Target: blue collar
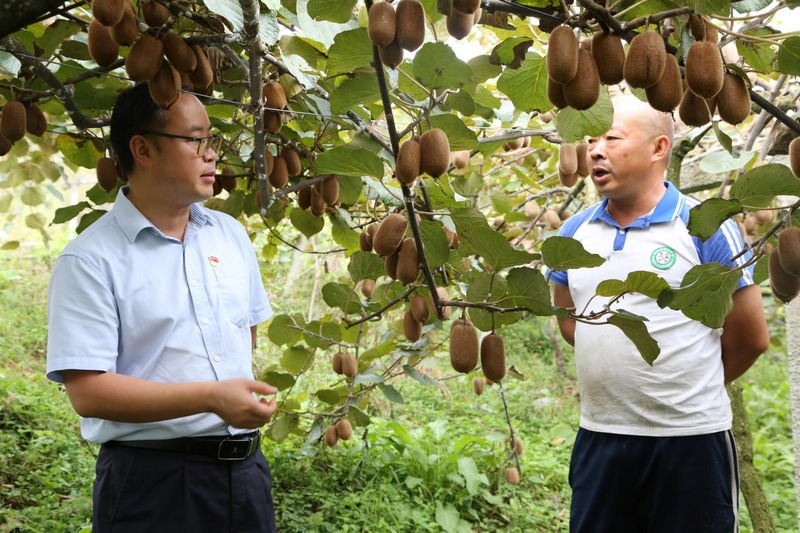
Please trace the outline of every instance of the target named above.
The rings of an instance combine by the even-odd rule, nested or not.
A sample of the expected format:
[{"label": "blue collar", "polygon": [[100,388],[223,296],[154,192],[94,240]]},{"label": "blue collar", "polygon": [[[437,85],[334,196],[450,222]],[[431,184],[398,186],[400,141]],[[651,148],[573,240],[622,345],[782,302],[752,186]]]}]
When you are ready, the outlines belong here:
[{"label": "blue collar", "polygon": [[[675,186],[669,182],[664,181],[666,191],[654,210],[647,214],[642,216],[630,223],[627,227],[647,228],[651,224],[671,222],[679,216],[685,204],[685,198]],[[602,221],[615,227],[619,227],[619,225],[608,212],[607,207],[608,203],[608,199],[604,198],[592,214],[589,220],[591,222]]]},{"label": "blue collar", "polygon": [[[124,186],[119,189],[112,211],[120,228],[130,242],[134,242],[139,233],[144,230],[150,228],[155,232],[160,235],[161,233],[132,203],[127,197],[128,186]],[[189,208],[189,223],[195,226],[200,227],[208,223],[212,223],[212,218],[203,212],[203,208],[198,204],[191,204]]]}]

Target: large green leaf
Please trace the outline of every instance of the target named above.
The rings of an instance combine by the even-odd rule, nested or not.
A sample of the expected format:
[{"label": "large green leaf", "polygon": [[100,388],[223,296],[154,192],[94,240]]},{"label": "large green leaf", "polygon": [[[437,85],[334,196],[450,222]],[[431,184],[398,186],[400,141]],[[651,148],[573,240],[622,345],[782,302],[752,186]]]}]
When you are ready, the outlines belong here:
[{"label": "large green leaf", "polygon": [[432,115],[429,120],[431,127],[440,128],[446,133],[449,141],[451,151],[462,150],[472,150],[477,146],[478,142],[475,133],[465,125],[463,121],[457,116],[449,113],[443,114]]},{"label": "large green leaf", "polygon": [[90,169],[94,169],[98,159],[104,155],[102,152],[98,151],[94,144],[87,140],[77,139],[71,136],[65,135],[59,135],[56,139],[56,147],[61,154],[75,165]]},{"label": "large green leaf", "polygon": [[378,155],[363,148],[354,148],[347,146],[338,146],[324,152],[319,155],[316,161],[316,169],[318,174],[334,174],[350,176],[369,176],[380,178],[384,175],[384,162]]},{"label": "large green leaf", "polygon": [[491,266],[498,271],[510,267],[529,263],[538,258],[538,254],[533,254],[513,248],[502,235],[490,228],[483,214],[475,208],[460,208],[453,211],[451,215],[462,243],[466,243]]},{"label": "large green leaf", "polygon": [[316,20],[323,21],[328,21],[338,23],[344,23],[349,21],[353,15],[353,10],[358,0],[309,0],[307,8],[309,16]]},{"label": "large green leaf", "polygon": [[366,74],[354,77],[345,81],[330,94],[330,101],[332,113],[343,114],[351,109],[362,105],[369,104],[379,101],[381,97],[378,83],[375,76]]},{"label": "large green leaf", "polygon": [[680,289],[668,289],[662,292],[657,301],[660,308],[668,307],[682,312],[688,317],[698,321],[711,328],[719,328],[723,326],[725,318],[732,308],[732,294],[736,290],[741,273],[719,263],[709,263],[693,267],[684,277]]},{"label": "large green leaf", "polygon": [[331,307],[337,307],[348,314],[356,314],[360,312],[360,301],[350,286],[334,282],[330,282],[323,286],[322,291],[323,298],[327,305]]},{"label": "large green leaf", "polygon": [[711,198],[692,208],[691,207],[688,228],[690,234],[698,237],[704,241],[713,236],[725,220],[743,211],[741,204],[737,199],[731,199]]},{"label": "large green leaf", "polygon": [[697,14],[706,15],[718,15],[729,16],[731,4],[729,0],[690,0],[687,4],[694,9]]},{"label": "large green leaf", "polygon": [[470,67],[465,62],[458,58],[450,47],[443,43],[427,42],[416,52],[413,62],[413,75],[426,88],[435,90],[460,89],[471,83],[472,73]]},{"label": "large green leaf", "polygon": [[571,237],[555,236],[551,236],[543,241],[541,249],[543,260],[546,266],[555,271],[559,271],[580,268],[591,268],[602,265],[606,260],[598,254],[590,253],[585,249],[582,243]]},{"label": "large green leaf", "polygon": [[600,136],[611,128],[613,117],[613,108],[606,88],[602,87],[598,100],[591,108],[581,111],[568,107],[560,111],[555,120],[557,131],[564,141],[569,142],[581,141],[584,137]]},{"label": "large green leaf", "polygon": [[314,351],[308,349],[300,345],[296,345],[288,348],[284,351],[280,361],[281,367],[294,375],[297,375],[310,369],[314,362]]},{"label": "large green leaf", "polygon": [[781,195],[800,196],[800,181],[795,177],[787,166],[780,164],[768,164],[754,168],[741,176],[732,184],[730,192],[731,196],[739,200],[745,208],[761,208],[769,206],[775,197]]},{"label": "large green leaf", "polygon": [[596,293],[601,296],[609,297],[613,297],[628,293],[639,293],[654,299],[658,297],[661,292],[669,287],[668,283],[662,278],[655,273],[644,271],[635,271],[629,273],[624,281],[612,279],[602,281],[596,288]]},{"label": "large green leaf", "polygon": [[283,314],[279,314],[271,319],[267,332],[268,337],[271,342],[279,346],[286,345],[290,345],[298,341],[302,334],[298,328],[299,324],[295,318],[289,315]]},{"label": "large green leaf", "polygon": [[320,232],[324,227],[324,218],[320,217],[316,217],[308,210],[304,210],[294,207],[290,213],[290,220],[293,226],[296,228],[308,238]]},{"label": "large green leaf", "polygon": [[648,332],[645,323],[633,316],[623,313],[615,313],[608,318],[607,322],[619,328],[625,335],[636,347],[644,361],[652,366],[655,361],[660,354],[660,348],[657,343]]},{"label": "large green leaf", "polygon": [[355,283],[364,279],[371,279],[375,280],[384,274],[385,270],[383,262],[376,254],[362,251],[357,251],[350,256],[350,261],[347,268],[351,278]]},{"label": "large green leaf", "polygon": [[708,173],[725,173],[744,168],[758,153],[751,151],[737,151],[737,157],[726,151],[716,151],[709,153],[702,157],[699,167],[701,171]]},{"label": "large green leaf", "polygon": [[526,58],[528,50],[534,42],[529,36],[515,36],[506,38],[493,48],[489,57],[492,64],[497,65],[508,65],[512,70],[519,68]]},{"label": "large green leaf", "polygon": [[[759,73],[768,73],[773,70],[772,65],[775,54],[772,48],[772,45],[767,42],[752,40],[747,38],[735,39],[738,52],[749,66]],[[751,35],[755,37],[768,37],[777,32],[769,28],[762,27],[746,31],[744,35]]]},{"label": "large green leaf", "polygon": [[[515,307],[523,307],[533,314],[539,316],[549,316],[556,313],[551,303],[550,290],[547,282],[540,270],[528,267],[519,267],[510,270],[507,277],[508,292],[506,296]],[[501,303],[505,305],[505,300]]]},{"label": "large green leaf", "polygon": [[[506,298],[508,285],[506,280],[501,276],[485,272],[481,272],[471,277],[469,281],[466,297],[467,301],[474,302],[485,302],[499,307],[514,306],[512,302]],[[481,331],[490,331],[497,327],[518,321],[522,315],[518,312],[503,313],[487,311],[479,308],[470,308],[468,312],[470,318],[476,328]]]},{"label": "large green leaf", "polygon": [[275,387],[280,391],[285,390],[294,385],[296,379],[291,374],[274,371],[267,371],[260,377],[269,384]]},{"label": "large green leaf", "polygon": [[535,54],[529,54],[519,69],[505,69],[498,80],[497,89],[507,95],[518,111],[545,111],[553,107],[546,94],[547,82],[547,71],[546,64],[543,58]]},{"label": "large green leaf", "polygon": [[334,76],[345,73],[348,73],[358,69],[369,67],[373,59],[372,44],[368,37],[367,28],[360,28],[344,32],[336,36],[334,42],[329,51],[326,67],[328,76]]},{"label": "large green leaf", "polygon": [[423,220],[420,224],[420,233],[424,249],[425,257],[429,268],[434,269],[444,264],[449,258],[449,245],[441,222]]},{"label": "large green leaf", "polygon": [[307,344],[313,348],[327,349],[333,343],[337,343],[341,341],[341,331],[338,325],[332,322],[325,320],[316,320],[307,323],[303,332],[303,336]]},{"label": "large green leaf", "polygon": [[778,71],[786,74],[795,75],[800,75],[800,36],[793,36],[787,38],[779,44],[779,48],[775,65]]}]

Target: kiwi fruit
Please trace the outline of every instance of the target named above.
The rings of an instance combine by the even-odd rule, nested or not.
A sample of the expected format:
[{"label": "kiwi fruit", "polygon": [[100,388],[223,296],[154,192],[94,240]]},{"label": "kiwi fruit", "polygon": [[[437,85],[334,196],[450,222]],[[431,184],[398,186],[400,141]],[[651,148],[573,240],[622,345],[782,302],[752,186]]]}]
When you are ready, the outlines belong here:
[{"label": "kiwi fruit", "polygon": [[384,260],[384,270],[386,274],[390,279],[395,280],[397,279],[397,268],[399,260],[399,246],[393,253],[383,258]]},{"label": "kiwi fruit", "polygon": [[404,313],[403,327],[404,335],[409,342],[416,342],[421,338],[422,330],[422,324],[416,320],[410,310],[409,310]]},{"label": "kiwi fruit", "polygon": [[561,219],[556,211],[549,208],[543,215],[543,219],[548,229],[552,230],[556,230],[560,227],[562,222]]},{"label": "kiwi fruit", "polygon": [[800,291],[800,277],[794,276],[784,270],[779,248],[775,247],[770,252],[768,258],[768,264],[770,283],[774,296],[784,303],[788,303],[796,297]]},{"label": "kiwi fruit", "polygon": [[366,231],[362,231],[359,235],[359,247],[361,251],[370,252],[372,251],[372,240],[370,235]]},{"label": "kiwi fruit", "polygon": [[9,152],[13,146],[13,144],[0,134],[0,156],[3,156],[9,153]]},{"label": "kiwi fruit", "polygon": [[284,146],[279,154],[286,162],[288,174],[291,176],[298,176],[302,171],[302,166],[299,153],[293,148],[289,146]]},{"label": "kiwi fruit", "polygon": [[526,216],[531,219],[534,219],[538,217],[541,211],[539,204],[534,200],[528,200],[524,205],[523,209]]},{"label": "kiwi fruit", "polygon": [[589,148],[588,142],[582,141],[576,144],[577,173],[580,177],[587,177],[590,173],[590,167],[588,150]]},{"label": "kiwi fruit", "polygon": [[383,1],[375,2],[369,9],[368,14],[368,35],[373,44],[377,46],[386,46],[393,42],[395,38],[397,24],[395,10],[389,2]]},{"label": "kiwi fruit", "polygon": [[[449,301],[449,296],[444,287],[437,287],[436,290],[438,298],[440,302]],[[442,318],[445,320],[449,319],[452,311],[450,306],[442,306]],[[434,309],[433,303],[431,299],[430,304],[430,308]]]},{"label": "kiwi fruit", "polygon": [[593,36],[591,49],[597,68],[599,78],[602,83],[608,85],[612,85],[620,83],[624,78],[624,70],[625,54],[621,39],[618,34],[602,32],[598,32]]},{"label": "kiwi fruit", "polygon": [[655,109],[666,113],[670,113],[680,104],[683,94],[683,86],[679,64],[676,57],[671,54],[667,54],[663,73],[658,82],[654,85],[645,89],[646,98],[651,107]]},{"label": "kiwi fruit", "polygon": [[109,192],[116,187],[118,179],[118,175],[115,163],[110,157],[102,157],[98,159],[96,166],[96,176],[98,185],[105,191]]},{"label": "kiwi fruit", "polygon": [[121,46],[129,46],[137,40],[139,34],[137,21],[133,8],[130,4],[126,4],[123,16],[119,22],[110,27],[110,33],[112,40]]},{"label": "kiwi fruit", "polygon": [[140,4],[142,17],[147,25],[153,27],[159,27],[166,23],[170,16],[170,12],[164,5],[157,1],[153,0],[149,0]]},{"label": "kiwi fruit", "polygon": [[324,434],[324,440],[325,444],[329,447],[334,447],[338,442],[338,435],[335,424],[331,424],[326,427]]},{"label": "kiwi fruit", "polygon": [[188,76],[188,77],[194,88],[204,91],[208,89],[213,84],[213,70],[205,50],[197,44],[192,44],[191,47],[196,57],[196,67]]},{"label": "kiwi fruit", "polygon": [[342,359],[345,353],[340,351],[335,353],[331,360],[332,366],[333,371],[337,374],[342,375]]},{"label": "kiwi fruit", "polygon": [[504,478],[509,484],[514,485],[518,485],[520,481],[520,476],[519,471],[516,467],[512,466],[505,469],[504,474]]},{"label": "kiwi fruit", "polygon": [[449,35],[458,40],[462,39],[469,35],[473,27],[475,22],[473,13],[465,13],[455,9],[454,8],[446,18],[446,28]]},{"label": "kiwi fruit", "polygon": [[479,354],[478,334],[471,321],[463,318],[454,321],[451,327],[450,338],[450,359],[453,369],[462,373],[468,373],[474,369],[477,365]]},{"label": "kiwi fruit", "polygon": [[786,273],[796,277],[800,277],[800,228],[794,227],[787,227],[778,233],[777,246],[779,253],[781,266]]},{"label": "kiwi fruit", "polygon": [[719,93],[723,85],[724,67],[720,51],[716,44],[706,41],[697,41],[690,46],[685,59],[685,76],[689,89],[698,96],[708,99]]},{"label": "kiwi fruit", "polygon": [[382,63],[390,68],[395,69],[402,63],[404,56],[404,51],[396,37],[389,45],[379,47],[378,49],[380,58]]},{"label": "kiwi fruit", "polygon": [[633,88],[646,88],[655,85],[662,75],[666,61],[666,49],[663,39],[660,34],[654,31],[649,30],[641,33],[632,39],[624,63],[623,72],[625,81]]},{"label": "kiwi fruit", "polygon": [[391,213],[383,220],[373,236],[373,249],[379,256],[384,257],[391,255],[398,249],[404,238],[408,223],[406,219],[402,214],[396,213]]},{"label": "kiwi fruit", "polygon": [[163,42],[147,34],[143,34],[139,39],[131,48],[125,62],[125,67],[128,77],[133,81],[138,83],[152,79],[160,69],[163,62],[164,50]]},{"label": "kiwi fruit", "polygon": [[504,342],[503,337],[493,332],[483,337],[481,342],[480,351],[480,357],[482,370],[486,378],[496,383],[501,382],[506,373],[506,362]]},{"label": "kiwi fruit", "polygon": [[600,81],[596,64],[592,54],[590,50],[580,49],[578,57],[578,69],[576,74],[573,79],[563,84],[563,95],[565,100],[570,107],[579,110],[586,110],[593,106],[598,100],[600,91]]},{"label": "kiwi fruit", "polygon": [[446,172],[449,167],[450,159],[450,150],[449,141],[444,131],[438,128],[432,128],[421,135],[419,140],[420,152],[420,169],[434,178],[438,178]]},{"label": "kiwi fruit", "polygon": [[417,178],[421,174],[420,157],[420,144],[417,140],[412,138],[403,143],[400,147],[397,154],[395,175],[398,181],[403,184],[409,186],[413,185]]},{"label": "kiwi fruit", "polygon": [[514,453],[518,456],[522,455],[524,451],[524,444],[521,438],[517,434],[510,439],[509,444]]},{"label": "kiwi fruit", "polygon": [[323,215],[326,211],[328,206],[324,200],[317,184],[311,187],[310,203],[310,207],[311,211],[314,216],[319,217]]},{"label": "kiwi fruit", "polygon": [[512,139],[503,144],[504,151],[513,151],[522,148],[524,141],[523,137],[519,137]]},{"label": "kiwi fruit", "polygon": [[280,112],[266,109],[263,115],[264,128],[265,132],[274,134],[278,133],[281,129],[282,125],[282,117]]},{"label": "kiwi fruit", "polygon": [[357,374],[358,368],[358,364],[356,359],[354,355],[348,352],[343,352],[341,360],[342,370],[342,374],[349,378],[353,378]]},{"label": "kiwi fruit", "polygon": [[399,46],[408,51],[415,51],[423,44],[425,35],[425,14],[423,5],[417,0],[401,0],[397,3],[396,12],[396,35]]},{"label": "kiwi fruit", "polygon": [[[473,14],[480,9],[481,1],[479,0],[452,0],[452,8],[457,11],[467,14]],[[451,12],[452,15],[452,9]]]},{"label": "kiwi fruit", "polygon": [[20,101],[12,100],[4,104],[0,118],[0,132],[5,139],[12,144],[18,141],[24,137],[26,130],[26,116],[25,107]]},{"label": "kiwi fruit", "polygon": [[337,436],[342,440],[348,440],[351,438],[353,431],[351,423],[345,418],[342,418],[337,421],[335,425]]},{"label": "kiwi fruit", "polygon": [[473,391],[476,396],[482,395],[485,389],[485,380],[482,378],[477,376],[473,378],[472,383]]},{"label": "kiwi fruit", "polygon": [[576,144],[572,143],[568,143],[564,142],[559,147],[559,171],[569,175],[577,173],[578,168],[578,161]]},{"label": "kiwi fruit", "polygon": [[221,170],[219,180],[223,190],[229,192],[233,191],[236,187],[236,183],[237,183],[234,169],[230,167],[225,167]]},{"label": "kiwi fruit", "polygon": [[428,298],[420,294],[415,294],[410,300],[410,311],[416,320],[421,323],[427,322],[431,317],[430,308],[428,302]]},{"label": "kiwi fruit", "polygon": [[263,85],[263,94],[266,100],[266,104],[269,108],[278,110],[283,109],[287,106],[288,100],[285,91],[280,83],[275,80],[270,80]]},{"label": "kiwi fruit", "polygon": [[695,127],[699,127],[709,123],[714,112],[715,104],[712,100],[704,99],[696,95],[687,87],[684,91],[682,100],[679,106],[679,116],[686,125]]},{"label": "kiwi fruit", "polygon": [[103,25],[107,27],[115,25],[123,18],[126,6],[125,0],[92,0],[92,14],[93,18]]},{"label": "kiwi fruit", "polygon": [[339,204],[339,182],[338,177],[334,175],[322,180],[318,185],[322,198],[328,206],[335,206]]},{"label": "kiwi fruit", "polygon": [[376,285],[376,281],[368,278],[361,281],[360,285],[360,289],[362,294],[365,298],[370,298],[374,292]]},{"label": "kiwi fruit", "polygon": [[749,91],[746,83],[744,79],[738,75],[727,71],[724,75],[722,87],[717,96],[717,110],[721,119],[727,123],[732,125],[736,125],[742,122],[750,115],[751,109],[751,101]]},{"label": "kiwi fruit", "polygon": [[180,96],[181,80],[180,75],[171,65],[168,61],[164,60],[155,76],[148,82],[151,97],[158,106],[164,109],[168,109],[177,102]]},{"label": "kiwi fruit", "polygon": [[297,205],[300,209],[305,210],[309,209],[311,202],[311,191],[312,187],[305,187],[298,190],[297,195]]},{"label": "kiwi fruit", "polygon": [[87,44],[90,55],[95,62],[101,67],[106,68],[113,64],[117,59],[119,55],[119,45],[112,39],[110,29],[93,18],[89,25],[87,33]]},{"label": "kiwi fruit", "polygon": [[774,211],[770,209],[760,209],[762,210],[755,211],[753,215],[755,219],[758,224],[764,224],[771,223],[774,219]]},{"label": "kiwi fruit", "polygon": [[696,41],[707,41],[716,44],[719,40],[719,35],[717,30],[710,23],[706,18],[695,13],[690,13],[688,17],[688,24],[692,35]]},{"label": "kiwi fruit", "polygon": [[563,85],[548,77],[547,84],[547,96],[549,100],[556,108],[561,109],[566,108],[568,105],[563,93]]},{"label": "kiwi fruit", "polygon": [[789,158],[790,168],[795,177],[800,178],[800,137],[796,137],[790,142],[788,152]]},{"label": "kiwi fruit", "polygon": [[167,58],[176,70],[183,74],[190,74],[197,68],[197,58],[191,46],[187,44],[185,40],[175,33],[171,32],[165,32],[162,36],[165,54]]},{"label": "kiwi fruit", "polygon": [[469,150],[459,150],[452,153],[451,157],[452,161],[451,162],[454,167],[458,169],[463,169],[468,166],[471,153]]},{"label": "kiwi fruit", "polygon": [[548,47],[546,58],[547,69],[549,78],[558,83],[563,84],[572,80],[578,72],[579,46],[578,40],[572,28],[566,25],[560,25],[553,29],[549,38]]},{"label": "kiwi fruit", "polygon": [[577,172],[572,174],[568,174],[563,172],[564,171],[558,170],[560,184],[566,187],[572,187],[576,184],[578,180],[578,176]]},{"label": "kiwi fruit", "polygon": [[413,283],[419,276],[420,272],[418,251],[416,242],[413,237],[408,237],[403,240],[399,248],[396,275],[398,280],[405,284]]},{"label": "kiwi fruit", "polygon": [[35,104],[35,103],[31,103],[25,106],[26,121],[25,123],[27,132],[36,136],[42,136],[47,130],[47,119],[41,109]]}]

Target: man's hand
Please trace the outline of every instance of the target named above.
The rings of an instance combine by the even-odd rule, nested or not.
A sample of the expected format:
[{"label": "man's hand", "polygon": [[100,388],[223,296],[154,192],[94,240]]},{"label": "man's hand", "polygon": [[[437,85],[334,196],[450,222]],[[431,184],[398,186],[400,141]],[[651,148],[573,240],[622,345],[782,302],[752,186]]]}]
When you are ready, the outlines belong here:
[{"label": "man's hand", "polygon": [[261,427],[268,422],[277,409],[275,398],[268,400],[262,396],[277,394],[276,388],[263,382],[245,379],[234,379],[215,383],[213,387],[212,402],[212,411],[219,416],[227,423],[237,428],[254,429]]}]

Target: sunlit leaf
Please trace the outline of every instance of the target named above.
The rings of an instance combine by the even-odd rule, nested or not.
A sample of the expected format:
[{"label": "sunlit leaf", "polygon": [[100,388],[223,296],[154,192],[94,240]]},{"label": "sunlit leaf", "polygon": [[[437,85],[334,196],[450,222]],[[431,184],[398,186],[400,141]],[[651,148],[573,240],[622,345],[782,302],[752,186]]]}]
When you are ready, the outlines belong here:
[{"label": "sunlit leaf", "polygon": [[440,90],[449,89],[459,89],[465,87],[471,81],[472,73],[470,67],[465,62],[458,58],[450,47],[443,43],[427,42],[416,53],[413,60],[413,73],[415,78],[424,86],[430,89]]},{"label": "sunlit leaf", "polygon": [[787,38],[779,44],[779,47],[775,65],[778,71],[785,74],[796,75],[800,75],[800,37],[796,36],[792,36]]},{"label": "sunlit leaf", "polygon": [[353,14],[353,10],[358,0],[308,0],[308,12],[309,16],[316,20],[323,21],[328,21],[338,23],[344,23],[349,21]]},{"label": "sunlit leaf", "polygon": [[294,385],[296,379],[291,374],[274,371],[268,371],[262,375],[262,379],[271,385],[275,387],[280,391],[285,390]]},{"label": "sunlit leaf", "polygon": [[375,280],[385,274],[385,267],[383,262],[376,254],[362,251],[357,251],[351,255],[348,267],[348,272],[352,280],[356,282],[366,279],[371,279]]},{"label": "sunlit leaf", "polygon": [[310,369],[314,361],[314,352],[301,346],[296,345],[289,348],[284,351],[280,361],[281,367],[294,375],[297,375]]},{"label": "sunlit leaf", "polygon": [[316,217],[308,210],[303,210],[299,208],[293,208],[290,213],[290,220],[293,226],[296,228],[308,238],[320,232],[324,227],[324,218],[320,217]]},{"label": "sunlit leaf", "polygon": [[321,153],[316,160],[316,169],[318,174],[332,174],[352,176],[370,176],[378,178],[382,177],[384,173],[384,164],[382,159],[374,153],[362,148],[353,148],[346,146],[338,146]]},{"label": "sunlit leaf", "polygon": [[515,109],[522,111],[545,111],[553,107],[546,94],[547,84],[547,70],[544,58],[535,54],[528,54],[519,69],[505,69],[498,80],[497,86],[498,90],[506,94],[514,105]]},{"label": "sunlit leaf", "polygon": [[613,116],[613,107],[609,98],[607,89],[603,87],[597,102],[589,109],[581,111],[568,107],[560,111],[555,120],[557,131],[564,141],[569,142],[581,141],[588,136],[599,136],[609,130],[612,124]]},{"label": "sunlit leaf", "polygon": [[365,104],[370,104],[380,100],[381,97],[378,83],[374,75],[359,75],[359,76],[346,80],[330,94],[331,109],[333,113],[342,114],[355,107]]},{"label": "sunlit leaf", "polygon": [[327,74],[330,76],[351,72],[361,68],[369,67],[373,59],[372,44],[368,37],[367,28],[360,28],[340,33],[336,36],[333,44],[330,48],[328,60],[326,64]]},{"label": "sunlit leaf", "polygon": [[330,282],[323,286],[322,291],[323,298],[326,304],[331,307],[336,307],[348,314],[352,314],[359,313],[360,309],[360,303],[358,298],[354,293],[352,287],[340,283]]},{"label": "sunlit leaf", "polygon": [[541,251],[543,260],[546,266],[555,271],[567,270],[581,268],[591,268],[603,264],[606,260],[597,254],[589,253],[584,247],[582,243],[571,237],[555,236],[551,236],[544,240],[542,244]]},{"label": "sunlit leaf", "polygon": [[761,208],[769,206],[772,202],[775,196],[787,195],[792,196],[800,196],[800,180],[794,177],[790,169],[785,165],[775,163],[763,165],[752,169],[741,176],[731,185],[730,195],[738,200],[745,208]]},{"label": "sunlit leaf", "polygon": [[290,345],[296,342],[300,338],[302,334],[298,327],[298,323],[292,316],[284,314],[280,314],[273,317],[269,325],[267,333],[270,341],[279,346],[286,345]]},{"label": "sunlit leaf", "polygon": [[669,287],[668,283],[662,278],[653,272],[641,271],[635,271],[629,273],[624,281],[613,279],[605,280],[598,284],[596,291],[597,295],[608,297],[614,297],[626,293],[639,293],[654,299],[665,289]]}]

